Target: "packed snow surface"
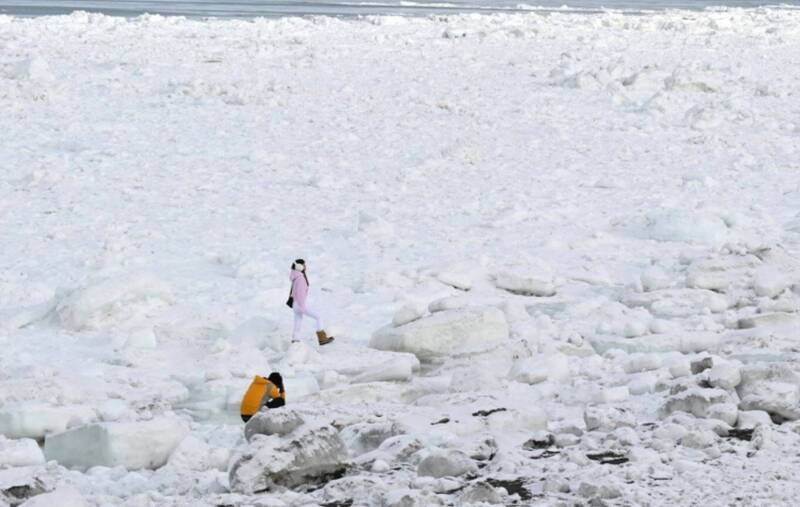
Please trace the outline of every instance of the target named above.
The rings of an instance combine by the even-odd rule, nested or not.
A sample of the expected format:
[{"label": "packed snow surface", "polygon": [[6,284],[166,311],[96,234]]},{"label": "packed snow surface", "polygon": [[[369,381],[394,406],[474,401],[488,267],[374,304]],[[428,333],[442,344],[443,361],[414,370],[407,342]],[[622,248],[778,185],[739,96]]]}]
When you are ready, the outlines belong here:
[{"label": "packed snow surface", "polygon": [[[800,493],[800,365],[800,10],[789,8],[626,14],[529,14],[205,21],[153,16],[128,19],[86,14],[28,19],[0,16],[0,493],[0,505],[156,505],[220,506],[541,504],[546,505],[794,505]],[[336,341],[319,349],[309,321],[301,343],[290,343],[292,316],[286,306],[289,264],[298,256],[307,259],[313,302]],[[288,391],[286,415],[260,415],[245,429],[237,410],[253,374],[283,373]]]}]

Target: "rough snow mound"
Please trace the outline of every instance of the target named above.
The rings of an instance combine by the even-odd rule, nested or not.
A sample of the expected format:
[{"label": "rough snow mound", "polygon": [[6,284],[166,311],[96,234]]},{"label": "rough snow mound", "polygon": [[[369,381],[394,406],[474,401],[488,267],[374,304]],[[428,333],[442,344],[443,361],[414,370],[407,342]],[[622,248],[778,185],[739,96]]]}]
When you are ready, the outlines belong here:
[{"label": "rough snow mound", "polygon": [[73,291],[62,299],[55,308],[59,322],[68,329],[76,331],[101,329],[118,326],[135,326],[144,324],[172,300],[168,285],[152,275],[131,275],[123,277],[104,280]]}]

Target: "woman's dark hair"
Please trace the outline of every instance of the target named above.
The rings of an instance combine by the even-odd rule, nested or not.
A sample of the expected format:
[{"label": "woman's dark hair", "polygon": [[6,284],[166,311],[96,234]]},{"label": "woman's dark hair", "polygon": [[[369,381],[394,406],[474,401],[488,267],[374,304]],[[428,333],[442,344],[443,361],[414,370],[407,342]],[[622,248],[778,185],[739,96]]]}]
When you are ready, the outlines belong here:
[{"label": "woman's dark hair", "polygon": [[297,259],[293,262],[292,267],[292,269],[295,269],[295,265],[300,264],[304,266],[304,271],[303,269],[302,273],[305,279],[307,285],[310,285],[309,282],[307,275],[307,269],[306,264],[304,259]]},{"label": "woman's dark hair", "polygon": [[280,392],[285,392],[283,381],[281,374],[277,372],[273,372],[268,376],[268,380],[272,383],[277,386]]}]

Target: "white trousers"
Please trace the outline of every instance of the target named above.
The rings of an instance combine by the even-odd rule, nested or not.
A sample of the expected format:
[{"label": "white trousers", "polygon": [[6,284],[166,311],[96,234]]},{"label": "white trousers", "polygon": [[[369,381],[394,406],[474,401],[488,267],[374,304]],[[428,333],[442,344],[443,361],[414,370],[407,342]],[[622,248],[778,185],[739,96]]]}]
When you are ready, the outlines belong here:
[{"label": "white trousers", "polygon": [[318,313],[314,309],[309,306],[307,306],[304,312],[297,310],[294,311],[294,325],[292,337],[293,340],[298,340],[303,322],[304,315],[310,317],[316,321],[316,330],[321,331],[324,329],[322,320]]}]

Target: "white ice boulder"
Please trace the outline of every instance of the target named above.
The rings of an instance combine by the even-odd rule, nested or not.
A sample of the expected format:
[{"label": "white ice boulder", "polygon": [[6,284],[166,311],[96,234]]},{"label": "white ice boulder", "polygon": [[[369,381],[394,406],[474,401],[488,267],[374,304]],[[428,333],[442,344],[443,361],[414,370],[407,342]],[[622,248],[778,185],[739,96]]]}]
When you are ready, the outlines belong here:
[{"label": "white ice boulder", "polygon": [[793,363],[768,363],[744,366],[741,370],[741,382],[736,389],[740,397],[739,409],[747,411],[754,410],[763,410],[774,416],[790,420],[800,420],[800,371]]},{"label": "white ice boulder", "polygon": [[466,298],[453,296],[433,300],[428,306],[428,311],[431,313],[441,312],[442,311],[459,309],[467,306],[468,302]]},{"label": "white ice boulder", "polygon": [[722,271],[710,271],[694,270],[687,273],[686,283],[688,287],[703,289],[721,292],[726,292],[736,280],[737,276],[735,273],[730,273]]},{"label": "white ice boulder", "polygon": [[347,449],[335,428],[329,425],[319,426],[304,425],[283,437],[272,435],[253,439],[250,445],[231,467],[229,474],[229,481],[232,492],[243,494],[250,494],[267,491],[277,487],[293,488],[303,485],[325,483],[330,475],[344,470],[348,456]]},{"label": "white ice boulder", "polygon": [[57,488],[52,492],[36,495],[23,503],[18,507],[86,507],[89,505],[79,491],[74,488],[67,486]]},{"label": "white ice boulder", "polygon": [[735,426],[739,415],[739,411],[737,405],[734,403],[721,403],[712,405],[708,409],[706,415],[708,418],[721,420],[730,426]]},{"label": "white ice boulder", "polygon": [[305,420],[304,416],[301,412],[290,406],[274,409],[266,409],[262,410],[256,414],[246,423],[244,431],[245,436],[248,441],[252,440],[255,435],[287,435],[304,424]]},{"label": "white ice boulder", "polygon": [[753,281],[753,288],[757,296],[771,298],[775,298],[785,290],[792,285],[792,280],[790,276],[774,269],[762,269],[757,272]]},{"label": "white ice boulder", "polygon": [[737,421],[737,427],[740,429],[753,429],[760,425],[772,425],[772,420],[770,416],[766,411],[760,410],[752,410],[750,411],[739,411]]},{"label": "white ice boulder", "polygon": [[53,407],[36,403],[27,403],[19,405],[5,405],[0,411],[0,434],[10,438],[29,438],[40,439],[49,434],[62,432],[71,427],[87,423],[96,419],[96,412],[87,406],[65,406]]},{"label": "white ice boulder", "polygon": [[602,389],[598,389],[593,396],[595,402],[599,404],[620,403],[626,400],[630,397],[630,392],[628,386],[618,386]]},{"label": "white ice boulder", "polygon": [[548,270],[536,270],[538,271],[527,272],[505,271],[496,274],[494,278],[496,287],[518,295],[542,297],[549,297],[556,294],[556,283],[553,274]]},{"label": "white ice boulder", "polygon": [[493,349],[509,338],[509,327],[503,312],[495,307],[485,307],[439,312],[430,316],[399,327],[387,326],[374,333],[369,346],[375,349],[414,353],[420,360],[431,360]]},{"label": "white ice boulder", "polygon": [[151,275],[144,274],[104,280],[73,291],[62,299],[56,307],[56,314],[61,324],[68,329],[78,331],[86,329],[100,329],[111,325],[120,324],[130,321],[146,320],[156,310],[172,301],[170,288],[165,282]]},{"label": "white ice boulder", "polygon": [[7,467],[19,467],[41,465],[45,463],[45,459],[42,451],[34,439],[10,439],[0,436],[0,468]]},{"label": "white ice boulder", "polygon": [[340,436],[350,452],[351,456],[359,456],[377,449],[387,439],[401,435],[405,433],[405,430],[399,423],[388,420],[373,422],[362,422],[347,426],[340,431]]},{"label": "white ice boulder", "polygon": [[44,451],[46,459],[58,461],[63,466],[83,469],[95,466],[123,466],[128,469],[155,469],[165,465],[171,453],[188,433],[188,429],[185,424],[178,420],[169,418],[161,418],[149,421],[122,423],[99,423],[83,426],[46,437]]},{"label": "white ice boulder", "polygon": [[463,291],[467,291],[471,290],[478,270],[469,266],[463,265],[456,265],[439,272],[435,277],[442,283]]},{"label": "white ice boulder", "polygon": [[729,390],[731,390],[738,386],[741,381],[740,367],[732,364],[722,364],[720,365],[716,365],[705,372],[709,383],[713,387]]},{"label": "white ice boulder", "polygon": [[663,354],[655,354],[633,353],[635,354],[630,354],[623,364],[623,368],[626,373],[635,373],[656,370],[663,366],[664,357]]},{"label": "white ice boulder", "polygon": [[564,382],[569,380],[570,376],[569,362],[567,356],[560,354],[538,354],[528,358],[520,358],[515,361],[509,373],[509,378],[516,381],[530,384],[534,384],[549,380],[556,382]]},{"label": "white ice boulder", "polygon": [[662,415],[668,415],[678,411],[692,414],[697,417],[703,418],[708,417],[709,406],[724,403],[728,403],[732,401],[730,394],[726,391],[721,389],[706,389],[697,387],[685,390],[669,397],[662,408]]},{"label": "white ice boulder", "polygon": [[392,321],[393,326],[398,327],[417,320],[425,315],[427,309],[425,305],[419,302],[408,302],[399,309],[395,314]]},{"label": "white ice boulder", "polygon": [[724,220],[717,214],[709,211],[684,209],[666,208],[649,213],[646,217],[648,237],[657,241],[674,242],[682,242],[715,246],[723,244],[728,238],[728,227]]},{"label": "white ice boulder", "polygon": [[496,435],[506,435],[511,432],[518,432],[527,433],[547,430],[547,416],[543,409],[533,406],[529,407],[495,412],[489,415],[487,418],[489,429]]},{"label": "white ice boulder", "polygon": [[436,450],[432,452],[421,461],[416,469],[419,476],[438,478],[449,477],[456,477],[477,472],[477,466],[473,460],[465,453],[459,450],[454,449]]},{"label": "white ice boulder", "polygon": [[384,381],[407,381],[411,379],[414,371],[420,369],[420,363],[416,356],[409,354],[397,354],[396,356],[369,368],[352,379],[352,383],[362,383]]},{"label": "white ice boulder", "polygon": [[636,420],[632,413],[626,410],[614,407],[606,407],[588,406],[584,412],[584,420],[587,430],[594,431],[610,432],[620,427],[636,427]]}]

